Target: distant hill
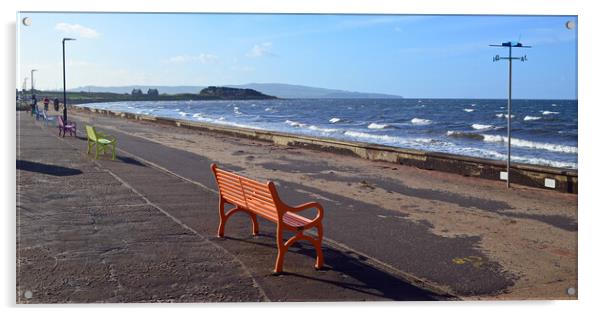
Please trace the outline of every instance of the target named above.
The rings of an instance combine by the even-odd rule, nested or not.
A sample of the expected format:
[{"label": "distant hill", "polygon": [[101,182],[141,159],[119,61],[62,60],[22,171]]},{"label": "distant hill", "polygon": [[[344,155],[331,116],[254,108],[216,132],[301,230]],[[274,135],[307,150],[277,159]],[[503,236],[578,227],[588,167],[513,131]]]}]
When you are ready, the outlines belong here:
[{"label": "distant hill", "polygon": [[402,98],[402,96],[374,93],[368,93],[347,91],[306,86],[275,83],[249,83],[251,84],[237,85],[224,85],[228,87],[243,88],[250,88],[267,94],[276,96],[280,98]]},{"label": "distant hill", "polygon": [[223,87],[210,86],[200,91],[200,95],[203,100],[209,100],[207,99],[216,100],[251,100],[272,99],[276,99],[276,97],[264,94],[255,90],[246,88],[242,89],[241,88]]},{"label": "distant hill", "polygon": [[150,89],[157,89],[160,94],[186,94],[184,93],[197,94],[205,87],[203,86],[165,86],[143,85],[130,85],[126,86],[84,86],[71,89],[68,89],[68,91],[77,92],[94,92],[125,93],[131,93],[133,89],[139,89],[146,93]]},{"label": "distant hill", "polygon": [[[278,83],[251,83],[242,85],[223,85],[226,87],[245,89],[252,89],[268,95],[280,98],[351,98],[355,99],[364,98],[402,98],[402,96],[385,94],[357,92],[297,85],[284,84]],[[150,89],[158,89],[160,94],[179,94],[186,93],[195,94],[207,87],[201,86],[161,86],[132,85],[128,86],[103,87],[97,86],[87,86],[70,89],[68,91],[80,92],[78,91],[125,93],[129,93],[134,89],[140,89],[145,93]]]}]

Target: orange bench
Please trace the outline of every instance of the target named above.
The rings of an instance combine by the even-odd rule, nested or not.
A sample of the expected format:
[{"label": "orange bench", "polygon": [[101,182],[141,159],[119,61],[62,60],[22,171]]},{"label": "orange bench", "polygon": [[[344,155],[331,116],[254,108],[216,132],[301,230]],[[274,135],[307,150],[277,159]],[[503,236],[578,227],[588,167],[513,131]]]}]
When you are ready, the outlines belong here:
[{"label": "orange bench", "polygon": [[[282,270],[285,253],[292,244],[300,240],[308,240],[315,248],[317,254],[315,268],[320,269],[323,265],[323,255],[321,247],[323,235],[322,219],[324,213],[323,208],[318,202],[312,202],[293,207],[289,206],[281,201],[279,197],[273,182],[261,183],[218,168],[216,164],[212,164],[211,168],[214,174],[219,191],[219,213],[220,221],[218,231],[218,237],[223,237],[225,225],[229,217],[238,212],[248,213],[252,221],[252,234],[257,235],[259,231],[257,215],[277,224],[277,244],[278,252],[274,272],[279,274]],[[318,211],[315,219],[309,219],[295,213],[314,207]],[[284,230],[295,232],[295,235],[283,243],[283,234]],[[317,237],[307,236],[302,232],[315,227],[317,231]],[[224,204],[229,204],[235,206],[226,212]]]}]

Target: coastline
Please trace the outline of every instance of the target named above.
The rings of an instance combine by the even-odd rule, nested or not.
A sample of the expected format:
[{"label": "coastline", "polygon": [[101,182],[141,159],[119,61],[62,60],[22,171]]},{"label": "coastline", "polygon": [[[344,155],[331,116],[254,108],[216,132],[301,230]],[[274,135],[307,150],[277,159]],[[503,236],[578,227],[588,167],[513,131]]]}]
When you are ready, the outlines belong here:
[{"label": "coastline", "polygon": [[[364,159],[390,162],[402,165],[406,165],[428,170],[440,171],[472,177],[501,181],[501,172],[506,172],[506,165],[503,161],[444,153],[402,148],[362,142],[341,140],[324,137],[318,137],[224,125],[139,114],[128,113],[87,107],[83,104],[73,106],[77,110],[90,112],[133,120],[146,121],[198,130],[203,130],[252,139],[270,142],[277,145],[299,147],[359,157]],[[519,163],[511,163],[511,183],[560,192],[578,194],[578,170],[546,166],[534,165]]]}]

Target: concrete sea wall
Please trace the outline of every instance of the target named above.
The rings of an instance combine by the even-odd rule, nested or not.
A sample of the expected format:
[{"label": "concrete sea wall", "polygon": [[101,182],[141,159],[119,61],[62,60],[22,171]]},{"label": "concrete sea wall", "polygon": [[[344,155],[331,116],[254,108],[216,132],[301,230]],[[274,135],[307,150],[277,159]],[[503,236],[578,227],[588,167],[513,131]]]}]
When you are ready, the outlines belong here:
[{"label": "concrete sea wall", "polygon": [[[390,162],[430,170],[442,171],[462,175],[500,181],[501,173],[507,171],[505,162],[451,154],[399,148],[360,142],[354,142],[277,132],[259,130],[167,118],[98,109],[81,106],[71,108],[77,111],[83,111],[134,120],[138,120],[219,133],[271,142],[278,145],[300,147],[359,157],[370,160]],[[513,183],[539,188],[577,194],[578,190],[578,172],[575,170],[515,163],[511,165],[510,180]]]}]

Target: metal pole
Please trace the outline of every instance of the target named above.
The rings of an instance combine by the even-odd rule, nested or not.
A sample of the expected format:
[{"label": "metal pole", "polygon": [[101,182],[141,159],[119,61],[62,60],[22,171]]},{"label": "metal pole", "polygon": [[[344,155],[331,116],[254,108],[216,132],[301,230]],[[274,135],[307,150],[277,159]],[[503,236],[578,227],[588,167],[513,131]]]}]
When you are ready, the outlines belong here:
[{"label": "metal pole", "polygon": [[522,57],[512,57],[512,47],[525,48],[531,48],[531,46],[522,45],[522,43],[505,42],[500,45],[489,45],[496,47],[508,47],[509,51],[508,57],[501,57],[497,54],[493,59],[493,61],[508,60],[509,66],[508,78],[508,82],[507,123],[507,157],[506,176],[507,188],[510,188],[510,181],[511,151],[511,126],[512,116],[512,60],[517,59],[521,61],[526,61],[526,55]]},{"label": "metal pole", "polygon": [[511,121],[512,117],[511,113],[512,99],[512,44],[509,47],[509,78],[508,91],[509,89],[508,96],[508,102],[507,132],[507,155],[508,153],[507,162],[507,188],[510,188],[510,172],[511,150]]},{"label": "metal pole", "polygon": [[66,92],[66,87],[65,68],[65,39],[63,39],[62,42],[62,47],[63,67],[63,101],[64,105],[63,114],[63,119],[66,124],[67,120],[67,111]]},{"label": "metal pole", "polygon": [[33,96],[34,93],[34,76],[33,74],[35,70],[33,68],[31,71],[31,90]]}]

